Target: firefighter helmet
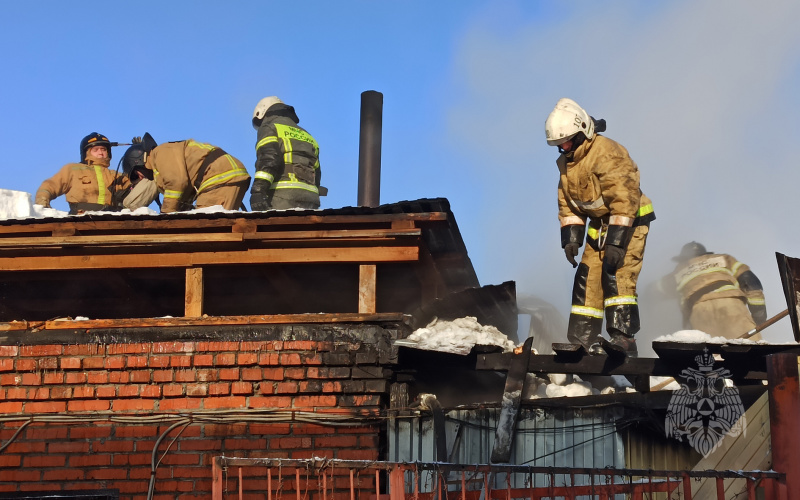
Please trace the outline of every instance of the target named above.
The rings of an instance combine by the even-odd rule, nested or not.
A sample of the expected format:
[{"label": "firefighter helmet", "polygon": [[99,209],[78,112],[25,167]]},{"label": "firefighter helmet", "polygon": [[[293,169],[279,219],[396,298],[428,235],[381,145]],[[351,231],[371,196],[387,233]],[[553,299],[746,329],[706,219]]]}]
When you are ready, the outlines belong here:
[{"label": "firefighter helmet", "polygon": [[558,146],[566,142],[571,139],[579,133],[583,133],[588,140],[592,139],[595,133],[594,122],[587,112],[574,101],[567,98],[562,98],[557,103],[555,107],[548,117],[545,124],[545,128],[547,143],[552,146]]},{"label": "firefighter helmet", "polygon": [[257,130],[261,123],[269,108],[275,104],[281,104],[284,102],[276,96],[270,96],[262,99],[258,102],[256,106],[253,114],[252,121],[253,127]]},{"label": "firefighter helmet", "polygon": [[86,160],[86,155],[89,149],[96,146],[105,146],[107,150],[109,159],[111,158],[111,144],[107,137],[96,132],[92,132],[81,140],[80,145],[80,161],[83,162]]},{"label": "firefighter helmet", "polygon": [[705,246],[695,241],[693,241],[688,243],[683,246],[679,255],[676,256],[671,260],[679,262],[684,262],[695,257],[696,257],[710,253],[707,250]]},{"label": "firefighter helmet", "polygon": [[145,154],[144,147],[140,144],[133,144],[125,152],[122,159],[122,169],[125,176],[130,177],[136,167],[144,167],[145,163]]}]

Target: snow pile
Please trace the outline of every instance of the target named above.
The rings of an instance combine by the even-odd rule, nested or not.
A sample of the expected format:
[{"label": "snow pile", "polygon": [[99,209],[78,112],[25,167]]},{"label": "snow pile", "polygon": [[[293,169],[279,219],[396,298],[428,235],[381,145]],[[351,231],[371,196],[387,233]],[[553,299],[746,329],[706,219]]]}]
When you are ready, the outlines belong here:
[{"label": "snow pile", "polygon": [[600,381],[609,384],[600,389],[593,383],[583,380],[577,375],[568,376],[564,374],[548,374],[546,379],[529,374],[527,395],[528,399],[552,398],[561,397],[577,397],[604,394],[613,394],[619,392],[635,392],[626,378],[621,376],[597,377],[596,383]]},{"label": "snow pile", "polygon": [[504,352],[512,352],[516,345],[494,326],[482,326],[475,317],[465,317],[449,321],[442,321],[436,318],[425,327],[415,330],[406,340],[415,342],[417,348],[467,355],[475,345],[493,345],[502,347]]},{"label": "snow pile", "polygon": [[735,344],[769,344],[763,340],[755,341],[747,339],[730,339],[722,336],[712,337],[708,334],[699,330],[681,330],[669,335],[661,336],[653,340],[656,342],[670,342],[693,343]]},{"label": "snow pile", "polygon": [[0,219],[15,219],[34,218],[57,217],[66,217],[68,214],[62,211],[50,208],[45,208],[40,205],[36,205],[32,203],[32,197],[30,193],[5,189],[0,189]]}]

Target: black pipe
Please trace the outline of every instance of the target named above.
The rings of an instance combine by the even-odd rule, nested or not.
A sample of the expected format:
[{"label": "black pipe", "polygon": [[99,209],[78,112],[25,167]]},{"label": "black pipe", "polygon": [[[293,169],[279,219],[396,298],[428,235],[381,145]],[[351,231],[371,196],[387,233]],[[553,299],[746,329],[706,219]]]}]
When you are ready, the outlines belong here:
[{"label": "black pipe", "polygon": [[357,206],[377,207],[380,203],[380,181],[381,159],[383,94],[376,91],[364,91],[361,95],[359,157],[358,192]]}]

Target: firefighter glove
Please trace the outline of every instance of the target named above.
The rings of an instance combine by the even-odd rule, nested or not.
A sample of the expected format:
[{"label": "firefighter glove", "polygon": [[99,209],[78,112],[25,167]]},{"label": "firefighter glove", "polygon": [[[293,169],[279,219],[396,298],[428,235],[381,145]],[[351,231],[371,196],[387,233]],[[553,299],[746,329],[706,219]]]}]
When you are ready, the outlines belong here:
[{"label": "firefighter glove", "polygon": [[142,138],[141,136],[137,136],[132,138],[132,144],[138,144],[142,143]]},{"label": "firefighter glove", "polygon": [[625,252],[624,248],[606,243],[605,250],[605,254],[603,258],[603,265],[609,273],[615,273],[622,265],[624,260]]},{"label": "firefighter glove", "polygon": [[251,196],[250,200],[251,210],[256,211],[264,211],[270,208],[267,199],[267,192],[270,184],[267,180],[257,178],[253,182],[251,190]]},{"label": "firefighter glove", "polygon": [[568,261],[572,264],[573,268],[577,267],[578,264],[575,258],[578,254],[579,244],[577,243],[568,243],[564,248],[565,254]]}]

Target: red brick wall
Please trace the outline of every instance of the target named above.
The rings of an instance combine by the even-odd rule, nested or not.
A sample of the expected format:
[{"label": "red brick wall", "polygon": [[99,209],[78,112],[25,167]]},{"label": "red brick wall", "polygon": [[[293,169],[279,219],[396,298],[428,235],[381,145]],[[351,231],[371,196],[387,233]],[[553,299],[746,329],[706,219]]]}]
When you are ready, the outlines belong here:
[{"label": "red brick wall", "polygon": [[[387,403],[389,370],[380,365],[376,345],[357,341],[299,341],[277,340],[221,342],[204,341],[144,342],[105,344],[57,344],[0,346],[0,447],[7,445],[0,453],[0,491],[20,491],[66,489],[118,489],[122,498],[140,498],[148,492],[154,444],[159,440],[154,498],[210,498],[211,460],[216,455],[251,457],[300,458],[318,457],[361,460],[379,460],[381,425],[374,417]],[[255,413],[229,411],[249,409]]]}]

